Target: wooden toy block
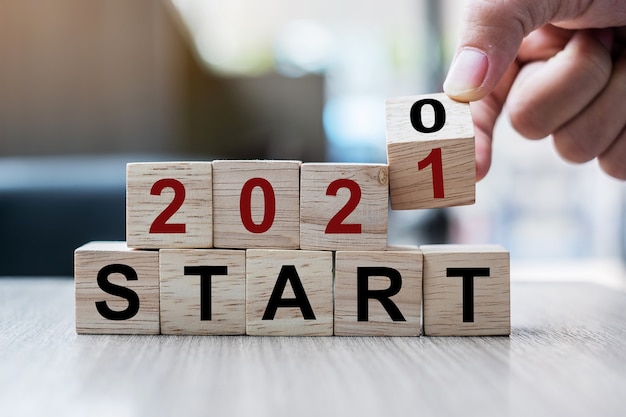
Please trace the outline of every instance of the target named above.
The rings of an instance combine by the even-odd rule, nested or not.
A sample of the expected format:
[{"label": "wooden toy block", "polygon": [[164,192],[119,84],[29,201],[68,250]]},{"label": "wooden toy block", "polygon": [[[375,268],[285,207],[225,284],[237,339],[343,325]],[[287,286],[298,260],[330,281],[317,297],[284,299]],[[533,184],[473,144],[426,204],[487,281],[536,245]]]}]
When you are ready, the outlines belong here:
[{"label": "wooden toy block", "polygon": [[424,296],[424,334],[428,336],[493,336],[510,334],[510,268],[509,253],[499,245],[420,245],[424,255],[424,273],[423,278]]},{"label": "wooden toy block", "polygon": [[473,124],[469,104],[454,101],[444,94],[437,94],[391,98],[386,101],[386,131],[389,172],[391,208],[400,210],[444,207],[473,204],[475,200],[475,180],[476,174]]},{"label": "wooden toy block", "polygon": [[248,335],[283,336],[331,336],[333,332],[333,265],[332,252],[317,251],[249,249],[247,253],[246,272],[246,327]]},{"label": "wooden toy block", "polygon": [[222,248],[268,248],[299,249],[299,182],[301,161],[225,161],[214,161],[213,170],[213,190],[214,246]]},{"label": "wooden toy block", "polygon": [[416,247],[411,248],[392,248],[388,251],[337,251],[335,262],[335,305],[334,334],[338,336],[419,336],[421,331],[422,287],[422,252]]},{"label": "wooden toy block", "polygon": [[132,163],[127,165],[127,191],[126,214],[127,243],[129,247],[150,249],[169,248],[212,248],[213,231],[212,226],[212,166],[210,162],[157,162],[155,163]]},{"label": "wooden toy block", "polygon": [[245,335],[245,250],[195,249],[162,249],[160,253],[160,286],[161,334],[194,335]]},{"label": "wooden toy block", "polygon": [[388,170],[385,164],[348,164],[306,163],[301,166],[300,222],[300,249],[325,250],[337,250],[345,248],[356,250],[385,250],[387,245],[388,186]]},{"label": "wooden toy block", "polygon": [[76,332],[82,334],[159,334],[160,329],[159,308],[159,255],[157,251],[148,251],[129,249],[125,242],[91,242],[76,249],[75,258]]}]

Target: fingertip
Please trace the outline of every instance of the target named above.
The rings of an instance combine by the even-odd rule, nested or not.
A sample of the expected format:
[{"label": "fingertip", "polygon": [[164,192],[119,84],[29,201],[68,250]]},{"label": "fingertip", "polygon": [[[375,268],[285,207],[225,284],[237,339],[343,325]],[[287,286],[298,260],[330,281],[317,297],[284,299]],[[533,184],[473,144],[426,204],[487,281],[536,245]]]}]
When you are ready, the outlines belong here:
[{"label": "fingertip", "polygon": [[478,49],[466,47],[459,50],[453,60],[443,85],[444,92],[454,99],[461,101],[473,101],[482,98],[481,91],[489,66],[489,62],[486,54]]}]

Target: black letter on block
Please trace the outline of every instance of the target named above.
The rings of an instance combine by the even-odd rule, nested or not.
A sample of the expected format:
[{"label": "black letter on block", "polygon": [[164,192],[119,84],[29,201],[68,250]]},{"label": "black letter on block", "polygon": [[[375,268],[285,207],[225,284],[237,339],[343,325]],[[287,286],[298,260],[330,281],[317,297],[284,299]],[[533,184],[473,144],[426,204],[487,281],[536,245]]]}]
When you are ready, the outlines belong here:
[{"label": "black letter on block", "polygon": [[[433,133],[439,131],[444,127],[446,120],[446,113],[445,108],[441,102],[437,100],[429,98],[419,100],[412,105],[410,112],[410,117],[411,125],[418,131],[424,133]],[[434,113],[434,124],[430,127],[426,127],[423,122],[422,117],[422,108],[426,105],[432,106]]]},{"label": "black letter on block", "polygon": [[463,307],[463,322],[474,322],[474,277],[486,277],[490,276],[490,268],[447,268],[447,277],[462,277],[463,279],[462,289]]},{"label": "black letter on block", "polygon": [[127,300],[129,305],[125,310],[119,311],[115,311],[109,308],[106,301],[99,301],[95,303],[97,309],[101,316],[110,320],[126,320],[135,316],[139,310],[140,304],[138,294],[131,289],[114,284],[108,281],[109,274],[119,273],[125,276],[128,281],[137,280],[138,278],[135,270],[128,265],[118,264],[112,264],[104,267],[97,273],[97,282],[99,287],[108,294],[118,296]]},{"label": "black letter on block", "polygon": [[200,306],[201,310],[200,315],[200,321],[210,321],[212,313],[211,306],[211,277],[214,275],[228,275],[227,266],[184,266],[184,275],[198,275],[201,277],[200,286]]},{"label": "black letter on block", "polygon": [[[368,321],[368,299],[377,299],[385,309],[393,321],[406,321],[406,320],[396,305],[389,299],[400,291],[402,284],[401,274],[395,269],[384,267],[357,267],[357,321]],[[384,276],[390,278],[390,285],[388,289],[382,290],[369,290],[368,285],[368,279],[372,276]]]},{"label": "black letter on block", "polygon": [[[277,311],[277,307],[299,307],[305,320],[315,320],[316,318],[305,292],[301,281],[294,265],[283,265],[263,316],[261,320],[273,320]],[[292,299],[283,299],[282,296],[288,280],[291,284],[295,297]]]}]

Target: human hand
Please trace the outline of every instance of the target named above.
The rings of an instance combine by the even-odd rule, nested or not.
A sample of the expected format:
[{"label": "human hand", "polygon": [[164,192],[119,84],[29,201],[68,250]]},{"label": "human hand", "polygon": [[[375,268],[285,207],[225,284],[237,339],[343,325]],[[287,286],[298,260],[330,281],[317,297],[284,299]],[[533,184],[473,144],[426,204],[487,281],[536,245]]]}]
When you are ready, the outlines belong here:
[{"label": "human hand", "polygon": [[477,179],[483,179],[491,165],[491,144],[494,125],[505,104],[514,128],[527,138],[538,139],[552,134],[557,151],[565,160],[581,163],[597,158],[603,170],[613,177],[626,180],[626,0],[469,0],[461,40],[444,86],[444,91],[453,98],[462,101],[475,101],[472,105],[476,139]]}]

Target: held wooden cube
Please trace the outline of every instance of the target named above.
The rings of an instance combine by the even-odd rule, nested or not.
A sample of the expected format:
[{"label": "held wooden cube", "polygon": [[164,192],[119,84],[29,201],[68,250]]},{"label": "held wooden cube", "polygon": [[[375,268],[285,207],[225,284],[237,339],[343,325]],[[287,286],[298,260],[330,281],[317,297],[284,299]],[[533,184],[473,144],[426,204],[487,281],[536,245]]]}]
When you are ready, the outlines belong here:
[{"label": "held wooden cube", "polygon": [[509,253],[499,245],[420,245],[424,255],[424,334],[428,336],[493,336],[510,334],[510,268]]},{"label": "held wooden cube", "polygon": [[469,104],[457,102],[442,94],[400,97],[388,99],[386,103],[386,134],[389,171],[391,208],[399,210],[444,207],[473,204],[475,200],[475,186],[476,168],[473,124]]},{"label": "held wooden cube", "polygon": [[148,251],[129,249],[125,242],[91,242],[75,250],[75,258],[76,332],[82,334],[159,334],[160,329],[159,308],[159,255],[157,251]]},{"label": "held wooden cube", "polygon": [[337,251],[335,263],[335,315],[334,334],[338,336],[419,336],[421,331],[422,287],[422,252],[416,247],[411,248],[392,248],[388,251]]},{"label": "held wooden cube", "polygon": [[299,249],[299,182],[301,161],[259,161],[253,160],[239,161],[214,161],[213,170],[213,188],[214,204],[213,208],[214,228],[214,246],[221,248],[270,248]]},{"label": "held wooden cube", "polygon": [[197,249],[165,249],[160,251],[160,284],[161,334],[194,335],[245,335],[245,250]]},{"label": "held wooden cube", "polygon": [[333,332],[333,265],[332,252],[318,251],[250,249],[247,253],[246,272],[246,320],[247,334],[252,335],[279,336],[331,336]]},{"label": "held wooden cube", "polygon": [[154,163],[132,163],[127,165],[127,195],[126,220],[127,240],[129,247],[150,249],[169,248],[212,248],[213,231],[212,208],[212,164],[208,162],[156,162]]},{"label": "held wooden cube", "polygon": [[388,185],[388,170],[385,164],[349,164],[305,163],[301,168],[300,225],[300,245],[302,249],[325,250],[337,250],[345,248],[356,250],[385,250],[387,245]]}]

